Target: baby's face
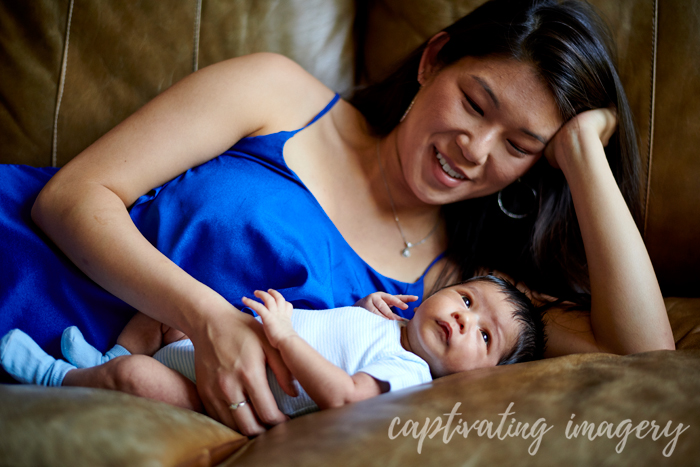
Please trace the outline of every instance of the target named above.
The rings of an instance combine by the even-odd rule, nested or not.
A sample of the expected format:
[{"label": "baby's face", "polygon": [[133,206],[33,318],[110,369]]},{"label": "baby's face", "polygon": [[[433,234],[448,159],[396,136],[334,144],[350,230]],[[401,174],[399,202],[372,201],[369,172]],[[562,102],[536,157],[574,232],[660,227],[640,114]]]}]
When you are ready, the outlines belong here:
[{"label": "baby's face", "polygon": [[497,365],[502,356],[515,344],[520,328],[512,315],[514,306],[507,302],[505,294],[494,283],[475,281],[442,289],[423,302],[416,310],[415,315],[405,329],[410,350],[426,361],[429,365],[434,376],[438,377],[462,371]]}]

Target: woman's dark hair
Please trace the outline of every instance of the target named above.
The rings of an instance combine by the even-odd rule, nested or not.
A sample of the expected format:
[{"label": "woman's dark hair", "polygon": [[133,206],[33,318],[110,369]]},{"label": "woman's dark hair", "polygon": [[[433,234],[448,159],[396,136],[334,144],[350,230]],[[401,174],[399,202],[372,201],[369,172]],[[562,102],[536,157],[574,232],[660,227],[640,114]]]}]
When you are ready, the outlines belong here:
[{"label": "woman's dark hair", "polygon": [[[638,148],[630,108],[615,67],[611,36],[606,26],[590,5],[582,1],[532,0],[491,0],[445,29],[450,39],[438,53],[437,60],[444,68],[467,56],[480,57],[491,56],[509,58],[530,64],[550,89],[564,121],[588,109],[613,107],[617,110],[618,127],[605,150],[612,172],[634,218],[639,226],[641,210]],[[587,306],[590,299],[590,284],[585,254],[569,188],[561,171],[552,168],[542,157],[521,180],[537,190],[538,209],[524,219],[511,219],[499,211],[496,194],[443,206],[449,238],[447,255],[460,269],[461,278],[473,277],[480,268],[501,270],[534,289]],[[416,50],[386,79],[356,92],[351,102],[364,114],[376,135],[385,135],[392,131],[418,90],[418,66],[427,41]],[[439,282],[444,284],[451,271],[444,271]]]},{"label": "woman's dark hair", "polygon": [[474,276],[461,283],[478,282],[490,283],[496,286],[500,292],[504,294],[506,301],[513,306],[512,316],[517,322],[520,329],[515,343],[500,359],[497,365],[505,365],[542,359],[546,346],[546,335],[542,315],[543,309],[534,306],[530,299],[514,285],[507,280],[493,275]]}]

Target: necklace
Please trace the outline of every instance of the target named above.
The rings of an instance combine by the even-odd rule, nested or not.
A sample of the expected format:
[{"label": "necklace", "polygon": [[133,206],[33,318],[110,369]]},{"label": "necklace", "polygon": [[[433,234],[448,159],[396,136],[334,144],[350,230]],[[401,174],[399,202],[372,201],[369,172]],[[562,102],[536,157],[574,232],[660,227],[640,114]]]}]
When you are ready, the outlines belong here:
[{"label": "necklace", "polygon": [[404,257],[410,257],[411,255],[410,249],[426,242],[433,234],[436,231],[439,224],[439,218],[429,233],[421,240],[415,243],[412,243],[407,240],[400,223],[395,206],[395,205],[383,168],[381,161],[380,154],[379,141],[377,141],[376,148],[376,152],[381,175],[388,194],[389,199],[395,221],[405,246],[400,253]]}]

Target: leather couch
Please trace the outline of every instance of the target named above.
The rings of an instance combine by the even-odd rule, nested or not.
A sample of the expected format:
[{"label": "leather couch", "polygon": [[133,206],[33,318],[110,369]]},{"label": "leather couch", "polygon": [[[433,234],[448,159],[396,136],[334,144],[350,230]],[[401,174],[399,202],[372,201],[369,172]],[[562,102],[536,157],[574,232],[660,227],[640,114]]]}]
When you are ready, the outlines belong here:
[{"label": "leather couch", "polygon": [[[700,169],[700,4],[691,0],[593,0],[610,23],[619,49],[619,66],[638,126],[643,164],[645,211],[643,234],[663,290],[678,350],[629,355],[585,354],[458,374],[418,387],[295,419],[251,440],[202,415],[118,393],[76,388],[47,388],[0,384],[0,465],[265,465],[699,465],[700,457],[700,199],[697,191]],[[225,58],[258,51],[272,51],[288,55],[346,98],[357,84],[383,76],[400,57],[430,35],[480,4],[484,0],[206,0],[120,1],[38,0],[0,3],[0,163],[61,166],[137,108],[190,72]]]}]

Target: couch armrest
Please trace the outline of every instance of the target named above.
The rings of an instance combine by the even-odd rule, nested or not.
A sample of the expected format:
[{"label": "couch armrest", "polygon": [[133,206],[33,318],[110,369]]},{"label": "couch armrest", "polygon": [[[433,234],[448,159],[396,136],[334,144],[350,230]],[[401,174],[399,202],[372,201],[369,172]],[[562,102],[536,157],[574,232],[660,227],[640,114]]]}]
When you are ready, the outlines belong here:
[{"label": "couch armrest", "polygon": [[0,385],[0,464],[16,466],[58,465],[83,466],[108,465],[138,466],[145,465],[176,466],[207,466],[217,464],[247,442],[247,438],[205,416],[165,404],[112,391],[80,388],[49,388],[25,385]]}]

